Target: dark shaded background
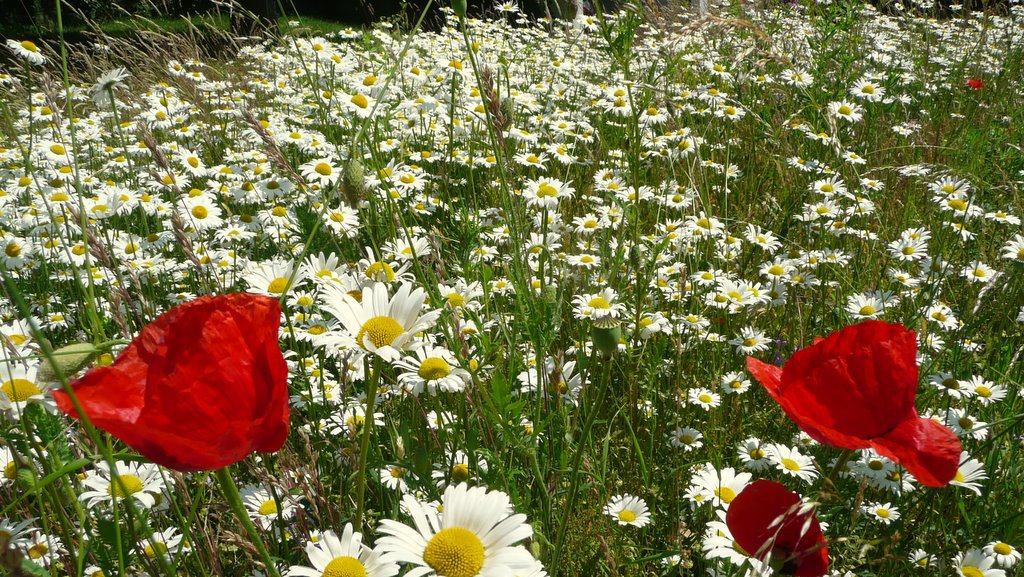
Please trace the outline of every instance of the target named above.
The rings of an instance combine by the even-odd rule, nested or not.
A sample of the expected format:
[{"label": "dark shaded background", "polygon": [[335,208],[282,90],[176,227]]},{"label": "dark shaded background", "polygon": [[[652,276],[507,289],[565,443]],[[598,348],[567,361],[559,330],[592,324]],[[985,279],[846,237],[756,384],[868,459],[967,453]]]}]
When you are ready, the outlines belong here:
[{"label": "dark shaded background", "polygon": [[[338,0],[328,1],[306,0],[282,0],[286,15],[302,15],[337,21],[353,25],[366,25],[385,17],[413,23],[427,4],[427,0]],[[204,14],[214,10],[212,0],[119,0],[115,2],[108,0],[66,0],[75,10],[63,9],[64,25],[72,26],[81,21],[73,14],[78,11],[93,20],[124,18],[128,14],[150,17],[157,16],[172,17]],[[52,29],[56,24],[54,0],[0,0],[0,32],[6,29],[23,30],[27,28]],[[553,15],[557,15],[559,1],[565,4],[566,0],[518,0],[525,13],[535,17],[545,16],[549,9]],[[258,15],[280,14],[277,0],[236,0]],[[480,16],[492,10],[499,0],[468,0],[470,15]],[[427,27],[436,26],[439,21],[440,6],[448,5],[449,0],[435,0],[426,20]]]}]

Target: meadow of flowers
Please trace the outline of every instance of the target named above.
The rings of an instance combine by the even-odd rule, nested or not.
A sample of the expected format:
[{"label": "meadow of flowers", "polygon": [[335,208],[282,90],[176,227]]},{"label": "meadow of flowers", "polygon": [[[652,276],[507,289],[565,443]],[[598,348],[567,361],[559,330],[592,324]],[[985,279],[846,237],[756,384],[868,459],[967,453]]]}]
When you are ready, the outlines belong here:
[{"label": "meadow of flowers", "polygon": [[10,39],[8,67],[0,76],[0,574],[86,576],[555,577],[584,575],[1013,576],[1024,548],[1024,228],[1024,4],[1014,0],[993,12],[939,11],[927,2],[879,10],[850,0],[764,8],[736,4],[703,19],[633,9],[554,22],[528,22],[507,2],[486,21],[447,15],[440,32],[383,24],[326,38],[295,32],[200,61],[153,54],[128,62],[94,47],[86,59],[57,47]]}]

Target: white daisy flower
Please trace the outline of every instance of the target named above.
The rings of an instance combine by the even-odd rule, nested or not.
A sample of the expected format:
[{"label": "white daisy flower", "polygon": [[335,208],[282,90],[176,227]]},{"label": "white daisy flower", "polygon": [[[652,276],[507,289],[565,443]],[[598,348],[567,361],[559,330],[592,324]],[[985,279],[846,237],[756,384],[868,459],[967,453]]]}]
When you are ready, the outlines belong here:
[{"label": "white daisy flower", "polygon": [[108,505],[116,499],[122,499],[129,496],[145,508],[154,508],[163,498],[165,484],[158,466],[154,464],[119,461],[115,462],[117,477],[112,476],[108,462],[98,462],[95,469],[81,482],[88,490],[81,492],[80,499],[89,506],[94,506],[99,504]]},{"label": "white daisy flower", "polygon": [[446,488],[440,507],[430,507],[407,495],[403,497],[402,504],[412,518],[413,527],[390,519],[382,520],[378,531],[385,536],[378,540],[377,548],[382,554],[382,560],[414,566],[406,575],[414,577],[517,577],[537,568],[535,560],[526,548],[515,544],[532,536],[532,529],[523,514],[513,514],[509,497],[504,493],[467,485],[463,483]]},{"label": "white daisy flower", "polygon": [[441,314],[441,310],[430,311],[420,315],[427,295],[422,288],[413,289],[411,284],[403,282],[395,294],[389,298],[387,285],[379,283],[363,288],[361,302],[342,290],[332,286],[325,291],[326,301],[324,309],[336,317],[342,324],[347,333],[344,338],[351,347],[359,347],[388,361],[394,361],[400,358],[401,351],[413,348],[413,340],[416,334],[433,326]]},{"label": "white daisy flower", "polygon": [[400,569],[398,565],[383,558],[380,552],[369,547],[362,543],[362,534],[353,530],[351,523],[346,523],[340,538],[331,530],[324,531],[305,545],[305,551],[312,567],[300,565],[290,567],[285,573],[286,577],[340,577],[344,576],[389,577],[396,575]]},{"label": "white daisy flower", "polygon": [[995,541],[987,544],[982,551],[987,555],[995,559],[997,565],[1005,569],[1012,568],[1015,564],[1019,562],[1022,556],[1021,551],[1007,543],[1000,541]]},{"label": "white daisy flower", "polygon": [[442,347],[428,345],[416,350],[415,357],[403,357],[394,364],[404,371],[398,375],[398,383],[402,390],[411,394],[416,397],[425,389],[432,395],[436,396],[438,392],[462,392],[470,380],[469,372],[459,367],[457,361],[452,353]]},{"label": "white daisy flower", "polygon": [[779,471],[783,472],[784,474],[796,477],[809,483],[818,476],[814,463],[812,458],[801,454],[798,449],[779,444],[771,444],[766,452]]},{"label": "white daisy flower", "polygon": [[647,506],[644,500],[638,497],[628,494],[624,494],[613,497],[605,507],[603,512],[613,518],[620,525],[629,525],[637,527],[642,527],[650,523],[650,514]]},{"label": "white daisy flower", "polygon": [[897,508],[893,507],[890,502],[884,503],[869,503],[862,506],[861,510],[866,514],[876,521],[887,525],[900,518],[900,514]]}]

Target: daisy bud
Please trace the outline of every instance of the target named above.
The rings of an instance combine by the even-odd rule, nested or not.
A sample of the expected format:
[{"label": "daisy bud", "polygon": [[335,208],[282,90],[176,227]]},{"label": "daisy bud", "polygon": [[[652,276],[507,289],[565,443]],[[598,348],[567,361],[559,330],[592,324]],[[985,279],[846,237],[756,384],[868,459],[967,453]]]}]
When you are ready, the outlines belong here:
[{"label": "daisy bud", "polygon": [[611,355],[618,351],[619,344],[622,334],[620,323],[618,319],[609,316],[593,320],[591,334],[593,345],[601,352],[607,355]]},{"label": "daisy bud", "polygon": [[342,189],[346,195],[349,202],[352,206],[357,206],[360,199],[365,198],[367,192],[364,168],[360,160],[356,158],[352,158],[345,164],[342,182]]},{"label": "daisy bud", "polygon": [[505,98],[500,100],[499,104],[500,108],[502,114],[505,119],[509,119],[513,118],[514,112],[514,101],[510,98]]},{"label": "daisy bud", "polygon": [[58,375],[69,377],[77,373],[96,357],[100,351],[90,343],[73,343],[53,351],[52,365],[50,359],[45,359],[39,366],[36,377],[39,382],[54,383],[60,382]]},{"label": "daisy bud", "polygon": [[467,11],[467,0],[451,0],[451,6],[455,13],[461,18],[465,18]]}]

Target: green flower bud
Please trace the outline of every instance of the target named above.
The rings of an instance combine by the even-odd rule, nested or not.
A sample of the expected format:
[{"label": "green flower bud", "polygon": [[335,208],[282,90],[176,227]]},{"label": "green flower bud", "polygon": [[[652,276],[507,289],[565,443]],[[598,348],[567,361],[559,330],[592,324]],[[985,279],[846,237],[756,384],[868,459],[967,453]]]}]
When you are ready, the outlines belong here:
[{"label": "green flower bud", "polygon": [[53,351],[53,365],[48,359],[44,359],[37,370],[37,381],[48,383],[59,383],[58,374],[62,374],[66,377],[70,377],[77,373],[95,358],[101,351],[90,343],[72,343]]},{"label": "green flower bud", "polygon": [[467,11],[467,0],[451,0],[451,7],[460,18],[465,18]]},{"label": "green flower bud", "polygon": [[348,201],[352,206],[356,206],[361,199],[366,198],[367,192],[365,173],[364,168],[360,160],[356,158],[352,158],[347,161],[344,167],[342,182],[342,188]]},{"label": "green flower bud", "polygon": [[595,348],[602,353],[608,355],[612,355],[616,353],[622,337],[622,332],[619,320],[609,316],[593,320],[591,331],[591,337]]}]

